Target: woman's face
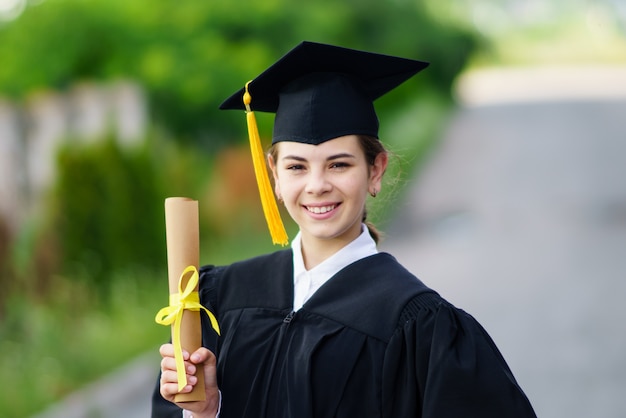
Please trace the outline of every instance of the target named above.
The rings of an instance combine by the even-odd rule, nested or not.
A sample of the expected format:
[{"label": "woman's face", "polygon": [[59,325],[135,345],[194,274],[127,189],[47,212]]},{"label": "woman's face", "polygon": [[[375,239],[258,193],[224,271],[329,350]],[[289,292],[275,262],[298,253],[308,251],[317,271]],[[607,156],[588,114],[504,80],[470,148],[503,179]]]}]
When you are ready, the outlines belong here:
[{"label": "woman's face", "polygon": [[283,199],[286,208],[301,230],[303,243],[321,240],[328,244],[337,244],[344,245],[355,239],[361,232],[361,224],[367,195],[373,191],[380,191],[381,179],[387,164],[387,154],[379,154],[373,166],[368,166],[357,136],[349,135],[336,138],[317,145],[313,145],[294,142],[279,142],[276,161],[270,160],[270,164],[275,180],[275,190],[278,197]]}]

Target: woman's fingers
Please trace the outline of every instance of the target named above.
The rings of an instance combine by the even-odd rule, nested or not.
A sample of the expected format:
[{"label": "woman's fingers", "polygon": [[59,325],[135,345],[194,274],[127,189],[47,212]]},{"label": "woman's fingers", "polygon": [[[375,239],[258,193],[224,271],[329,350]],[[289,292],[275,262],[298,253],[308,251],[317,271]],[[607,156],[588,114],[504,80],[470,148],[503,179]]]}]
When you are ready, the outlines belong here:
[{"label": "woman's fingers", "polygon": [[174,349],[172,344],[165,344],[160,347],[159,351],[162,357],[161,364],[161,369],[160,392],[163,398],[174,403],[175,395],[179,393],[189,393],[199,380],[195,375],[197,367],[203,367],[206,398],[205,401],[179,403],[179,407],[192,411],[205,414],[208,416],[214,416],[219,409],[220,401],[219,390],[217,386],[216,371],[216,359],[214,354],[206,348],[202,347],[190,354],[183,350],[183,356],[187,378],[187,384],[180,392],[178,389],[178,377],[176,369],[176,361],[174,355]]},{"label": "woman's fingers", "polygon": [[[174,357],[164,357],[161,361],[161,371],[171,370],[176,371],[177,369],[176,361]],[[196,371],[196,366],[188,361],[184,361],[186,374],[191,375],[195,375]]]},{"label": "woman's fingers", "polygon": [[173,401],[174,396],[179,393],[186,393],[191,391],[193,386],[197,383],[197,379],[195,375],[197,366],[189,361],[189,353],[183,350],[183,356],[187,378],[187,384],[180,392],[178,389],[178,378],[176,361],[174,355],[174,349],[172,344],[165,344],[160,347],[159,351],[162,357],[161,364],[161,368],[160,391],[162,396],[169,401]]},{"label": "woman's fingers", "polygon": [[195,364],[198,364],[203,363],[208,360],[212,357],[214,358],[215,357],[211,351],[204,347],[201,347],[191,354],[190,361]]},{"label": "woman's fingers", "polygon": [[163,357],[169,356],[173,357],[174,355],[174,348],[173,344],[169,343],[160,346],[159,351],[160,355]]},{"label": "woman's fingers", "polygon": [[194,361],[195,360],[194,356],[198,353],[198,358],[203,358],[203,364],[205,379],[205,385],[207,389],[217,389],[217,380],[216,375],[217,371],[216,366],[216,358],[214,354],[208,349],[204,349],[206,351],[199,354],[199,350],[204,350],[201,348],[192,354],[191,360]]}]

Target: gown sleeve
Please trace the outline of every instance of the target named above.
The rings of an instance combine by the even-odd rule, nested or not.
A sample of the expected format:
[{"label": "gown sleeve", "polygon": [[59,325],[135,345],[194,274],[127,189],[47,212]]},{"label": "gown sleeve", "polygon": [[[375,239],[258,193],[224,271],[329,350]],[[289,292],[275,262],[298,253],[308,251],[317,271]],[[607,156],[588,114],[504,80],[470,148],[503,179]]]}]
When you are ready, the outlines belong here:
[{"label": "gown sleeve", "polygon": [[537,418],[529,401],[517,383],[503,357],[486,331],[473,317],[443,300],[435,293],[419,295],[410,302],[404,311],[397,329],[391,340],[386,353],[383,372],[383,407],[387,412],[384,416],[435,418],[443,417],[518,418]]}]

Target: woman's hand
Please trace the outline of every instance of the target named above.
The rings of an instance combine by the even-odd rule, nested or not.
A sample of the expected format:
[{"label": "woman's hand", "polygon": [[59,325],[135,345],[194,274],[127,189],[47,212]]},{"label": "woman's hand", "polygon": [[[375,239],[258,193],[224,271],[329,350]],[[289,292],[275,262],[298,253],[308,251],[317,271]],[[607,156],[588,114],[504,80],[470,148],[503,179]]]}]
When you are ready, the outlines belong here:
[{"label": "woman's hand", "polygon": [[[187,351],[183,351],[188,384],[184,387],[180,393],[186,393],[191,392],[192,388],[197,384],[197,378],[195,375],[197,367],[203,367],[206,398],[206,401],[198,401],[177,403],[178,406],[193,413],[194,418],[208,417],[214,418],[219,410],[220,397],[217,385],[216,372],[216,359],[214,354],[208,349],[201,347],[190,355]],[[162,357],[161,366],[160,392],[164,399],[174,403],[174,398],[178,391],[178,383],[174,353],[174,348],[172,344],[165,344],[161,346],[159,351]]]}]

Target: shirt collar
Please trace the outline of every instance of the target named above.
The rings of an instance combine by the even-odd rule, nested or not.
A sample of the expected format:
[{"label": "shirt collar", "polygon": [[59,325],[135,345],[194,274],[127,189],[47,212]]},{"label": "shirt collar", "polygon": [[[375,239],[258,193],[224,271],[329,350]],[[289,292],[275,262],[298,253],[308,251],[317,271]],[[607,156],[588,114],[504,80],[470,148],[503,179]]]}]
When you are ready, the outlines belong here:
[{"label": "shirt collar", "polygon": [[[378,253],[375,242],[369,233],[367,228],[363,223],[362,228],[362,233],[355,239],[323,262],[308,271],[314,277],[314,281],[323,283],[342,269],[347,266],[361,259]],[[300,275],[307,272],[303,260],[301,246],[301,232],[298,232],[292,243],[294,274],[294,280]]]}]

